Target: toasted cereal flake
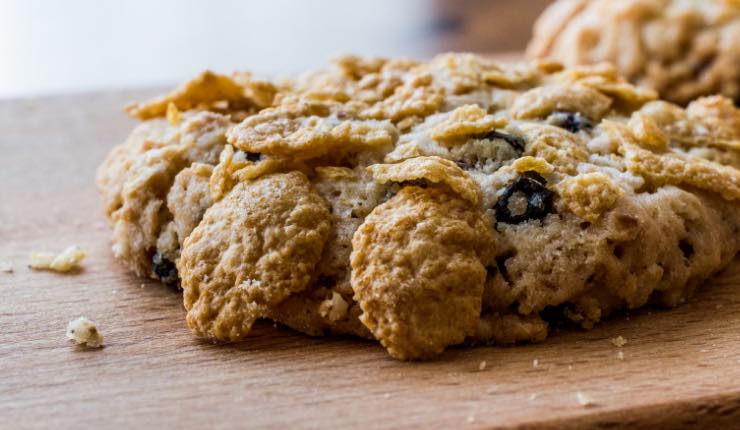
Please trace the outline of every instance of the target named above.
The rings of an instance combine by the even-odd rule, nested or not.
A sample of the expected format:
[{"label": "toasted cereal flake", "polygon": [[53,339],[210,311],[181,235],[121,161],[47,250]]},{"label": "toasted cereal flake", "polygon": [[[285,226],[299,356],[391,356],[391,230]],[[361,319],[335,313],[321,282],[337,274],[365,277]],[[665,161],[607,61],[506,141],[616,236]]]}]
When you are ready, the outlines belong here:
[{"label": "toasted cereal flake", "polygon": [[99,332],[94,322],[83,316],[81,316],[70,322],[69,322],[66,333],[68,339],[72,340],[79,345],[84,345],[91,348],[98,348],[103,346],[103,337]]},{"label": "toasted cereal flake", "polygon": [[45,252],[33,252],[30,256],[29,267],[33,269],[42,270],[51,270],[59,272],[68,272],[72,270],[77,269],[86,256],[85,252],[77,245],[68,246],[62,253],[56,254]]},{"label": "toasted cereal flake", "polygon": [[586,394],[582,392],[578,391],[577,393],[576,391],[576,398],[580,406],[587,407],[595,405],[595,404],[592,398]]},{"label": "toasted cereal flake", "polygon": [[15,270],[11,261],[0,261],[0,272],[9,273],[11,273]]},{"label": "toasted cereal flake", "polygon": [[479,370],[482,371],[486,369],[487,364],[488,363],[484,360],[480,362],[479,366]]},{"label": "toasted cereal flake", "polygon": [[623,337],[621,335],[610,339],[610,342],[617,347],[623,347],[626,343],[627,345],[627,340]]}]

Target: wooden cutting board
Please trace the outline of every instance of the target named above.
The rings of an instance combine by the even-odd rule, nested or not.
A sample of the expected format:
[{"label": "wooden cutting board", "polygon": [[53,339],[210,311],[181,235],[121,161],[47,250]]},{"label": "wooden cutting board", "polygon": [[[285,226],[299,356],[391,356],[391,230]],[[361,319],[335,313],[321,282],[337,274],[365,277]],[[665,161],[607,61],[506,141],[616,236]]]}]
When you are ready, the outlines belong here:
[{"label": "wooden cutting board", "polygon": [[[232,428],[255,427],[286,428],[517,428],[540,429],[587,428],[654,428],[658,426],[717,428],[740,427],[740,260],[711,282],[691,302],[672,311],[647,310],[613,318],[591,331],[560,330],[541,344],[512,347],[453,348],[431,362],[404,363],[391,359],[377,343],[350,338],[314,339],[266,322],[257,325],[253,335],[243,343],[220,346],[196,340],[185,326],[181,295],[173,289],[129,275],[111,256],[108,231],[93,181],[95,168],[112,146],[123,140],[134,123],[119,110],[125,102],[150,96],[150,91],[65,96],[28,101],[0,101],[0,260],[11,260],[15,266],[14,274],[0,273],[0,428]],[[28,252],[42,250],[57,251],[77,243],[89,253],[82,272],[66,275],[32,271],[26,267]],[[84,351],[65,339],[66,323],[82,314],[96,321],[105,337],[105,349]],[[629,343],[618,349],[609,340],[622,335]],[[577,391],[594,401],[590,407],[579,404]]]}]

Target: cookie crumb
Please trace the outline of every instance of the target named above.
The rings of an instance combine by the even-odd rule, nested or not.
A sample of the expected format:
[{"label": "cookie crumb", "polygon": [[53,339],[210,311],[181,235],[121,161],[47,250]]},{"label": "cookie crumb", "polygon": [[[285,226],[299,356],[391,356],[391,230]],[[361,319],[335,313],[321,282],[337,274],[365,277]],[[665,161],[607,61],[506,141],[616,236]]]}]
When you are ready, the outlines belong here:
[{"label": "cookie crumb", "polygon": [[487,364],[488,363],[484,360],[480,362],[479,367],[478,366],[479,371],[482,371],[486,369]]},{"label": "cookie crumb", "polygon": [[532,367],[535,369],[539,368],[539,361],[538,359],[534,359],[532,363]]},{"label": "cookie crumb", "polygon": [[79,268],[86,255],[84,251],[77,245],[68,246],[62,253],[56,254],[45,252],[33,252],[30,256],[29,267],[38,270],[50,270],[60,272],[67,272]]},{"label": "cookie crumb", "polygon": [[9,273],[11,273],[15,270],[11,261],[0,261],[0,272]]},{"label": "cookie crumb", "polygon": [[74,320],[69,322],[66,333],[68,339],[72,340],[79,345],[84,345],[91,348],[98,348],[103,346],[103,337],[99,332],[94,322],[83,316],[81,316]]},{"label": "cookie crumb", "polygon": [[620,360],[624,361],[624,352],[620,350],[621,351],[617,351],[617,359]]},{"label": "cookie crumb", "polygon": [[323,301],[319,308],[319,312],[323,317],[328,318],[331,322],[337,321],[344,317],[347,313],[349,305],[340,294],[334,291],[331,298]]},{"label": "cookie crumb", "polygon": [[586,394],[582,392],[578,391],[577,393],[576,391],[576,398],[580,406],[585,407],[594,406],[595,404],[592,398]]},{"label": "cookie crumb", "polygon": [[610,339],[610,342],[617,347],[621,347],[620,348],[627,344],[627,340],[623,337],[621,335],[614,338]]}]

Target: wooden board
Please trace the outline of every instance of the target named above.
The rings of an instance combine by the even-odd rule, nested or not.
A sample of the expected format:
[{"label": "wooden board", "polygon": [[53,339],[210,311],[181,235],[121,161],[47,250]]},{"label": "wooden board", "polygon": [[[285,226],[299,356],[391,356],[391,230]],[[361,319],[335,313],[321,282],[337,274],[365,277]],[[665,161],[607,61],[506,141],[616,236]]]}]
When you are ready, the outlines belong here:
[{"label": "wooden board", "polygon": [[[13,260],[15,273],[0,273],[0,428],[208,428],[261,427],[284,428],[405,428],[418,427],[559,429],[564,428],[653,428],[657,426],[727,428],[740,425],[740,261],[706,286],[691,303],[671,311],[648,310],[612,319],[591,331],[561,330],[541,344],[512,347],[453,348],[433,362],[405,363],[392,360],[378,344],[350,338],[314,339],[268,323],[258,324],[253,336],[243,343],[219,346],[196,340],[185,326],[180,294],[172,289],[133,277],[113,260],[101,204],[93,184],[94,170],[111,147],[124,139],[133,123],[119,111],[125,102],[152,94],[148,91],[70,96],[30,101],[0,102],[0,260]],[[25,267],[30,250],[60,250],[76,242],[90,254],[81,273],[66,275],[31,271]],[[105,336],[106,348],[86,352],[65,340],[66,323],[81,314],[95,320]],[[621,361],[609,339],[621,335],[628,340]],[[595,406],[580,406],[575,395],[579,391],[592,398]]]}]

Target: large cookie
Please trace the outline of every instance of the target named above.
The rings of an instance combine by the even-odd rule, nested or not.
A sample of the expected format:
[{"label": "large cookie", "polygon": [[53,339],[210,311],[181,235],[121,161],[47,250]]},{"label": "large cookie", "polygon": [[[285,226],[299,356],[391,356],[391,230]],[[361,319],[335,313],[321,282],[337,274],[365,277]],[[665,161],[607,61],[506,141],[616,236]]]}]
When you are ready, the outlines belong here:
[{"label": "large cookie", "polygon": [[526,52],[532,58],[549,57],[570,66],[608,61],[616,65],[618,71],[632,81],[658,90],[663,98],[684,105],[697,97],[722,94],[740,103],[740,3],[735,0],[557,0],[544,12],[535,25],[533,38]]},{"label": "large cookie", "polygon": [[199,336],[225,341],[243,339],[256,319],[266,317],[311,335],[350,334],[379,340],[395,358],[427,358],[459,343],[510,343],[545,339],[549,321],[567,319],[588,328],[615,310],[654,304],[674,306],[688,298],[698,285],[730,262],[740,247],[740,113],[731,100],[720,96],[698,99],[685,108],[657,99],[656,92],[626,83],[610,66],[565,68],[548,62],[504,65],[470,54],[445,54],[427,62],[341,57],[334,68],[259,87],[275,89],[271,97],[254,98],[254,81],[242,81],[244,96],[234,88],[235,82],[199,78],[167,96],[132,110],[145,121],[99,168],[98,183],[114,228],[114,253],[142,276],[151,276],[182,286],[189,327]]}]

